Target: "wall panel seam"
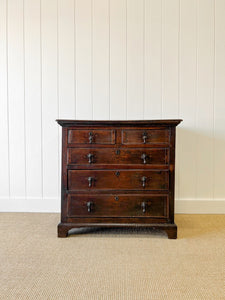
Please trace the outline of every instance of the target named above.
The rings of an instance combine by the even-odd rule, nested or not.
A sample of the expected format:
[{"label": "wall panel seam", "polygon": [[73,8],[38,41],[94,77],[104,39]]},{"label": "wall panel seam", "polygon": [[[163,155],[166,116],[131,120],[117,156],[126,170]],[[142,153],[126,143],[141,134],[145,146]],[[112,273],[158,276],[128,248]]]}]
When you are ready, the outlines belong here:
[{"label": "wall panel seam", "polygon": [[25,167],[24,165],[25,179],[25,198],[27,198],[27,151],[26,146],[27,148],[26,142],[27,138],[26,140],[26,92],[25,87],[26,89],[25,74],[25,62],[26,58],[25,45],[25,23],[24,4],[24,0],[23,1],[23,16],[22,14],[23,20],[23,94],[24,102],[23,100],[24,106],[24,129],[23,127],[24,133],[24,161]]},{"label": "wall panel seam", "polygon": [[[181,6],[180,1],[182,0],[178,0],[178,105],[177,110],[178,118],[180,118],[180,93],[180,64],[181,66],[180,59],[181,61],[180,54],[181,43],[180,40],[180,31],[181,31],[180,27],[181,21],[180,23],[181,10]],[[177,151],[177,158],[179,165],[178,163],[178,167],[177,178],[178,178],[177,183],[177,196],[179,200],[180,198],[180,162],[180,152],[181,151]],[[179,150],[180,147],[178,147],[178,150]],[[178,135],[179,137],[179,133],[178,131]]]},{"label": "wall panel seam", "polygon": [[[57,12],[57,23],[56,27],[57,35],[56,43],[57,51],[57,63],[56,61],[57,67],[57,92],[56,90],[57,96],[57,119],[59,119],[60,112],[59,95],[59,1],[61,0],[57,0],[56,4]],[[58,125],[57,128],[57,136],[58,152],[57,150],[58,158],[58,193],[60,196],[60,172],[59,174],[60,166],[60,158],[59,160],[60,154],[60,136],[59,132],[61,129]]]},{"label": "wall panel seam", "polygon": [[8,0],[6,0],[6,69],[7,67],[6,73],[7,79],[6,77],[7,85],[7,122],[7,126],[8,144],[8,181],[9,193],[9,197],[11,197],[11,174],[10,169],[11,171],[10,164],[11,164],[10,159],[10,148],[9,133],[10,135],[9,126],[9,121],[10,123],[9,116],[9,87],[8,80],[9,82],[8,71],[8,60],[9,62],[8,53]]},{"label": "wall panel seam", "polygon": [[41,127],[41,165],[41,194],[43,198],[44,193],[43,186],[44,186],[43,179],[43,141],[43,96],[42,79],[43,81],[42,74],[43,70],[42,69],[42,0],[40,0],[40,99],[41,121],[40,119]]},{"label": "wall panel seam", "polygon": [[214,17],[213,24],[214,28],[213,29],[213,96],[212,94],[213,100],[213,148],[212,152],[213,157],[212,161],[213,169],[213,179],[212,198],[215,199],[215,72],[216,52],[216,12],[216,0],[214,0],[213,3],[213,19]]},{"label": "wall panel seam", "polygon": [[180,43],[181,45],[180,38],[180,31],[181,31],[180,27],[181,21],[180,22],[181,10],[181,6],[180,1],[182,0],[177,0],[179,1],[178,4],[179,5],[178,12],[179,13],[178,18],[178,106],[177,110],[178,114],[178,118],[180,118],[180,63],[181,65],[180,60],[181,60],[180,57],[180,50],[181,46]]},{"label": "wall panel seam", "polygon": [[[196,73],[195,90],[196,88],[195,94],[196,98],[195,99],[195,129],[197,132],[197,125],[198,107],[198,54],[199,56],[198,47],[198,37],[199,33],[198,22],[199,4],[198,0],[197,2],[196,0]],[[198,174],[197,159],[197,148],[198,140],[198,136],[196,133],[195,154],[196,152],[195,161],[195,174]],[[195,197],[197,200],[197,190],[198,180],[198,176],[196,176],[195,187]]]},{"label": "wall panel seam", "polygon": [[95,0],[91,0],[91,100],[92,120],[93,120],[94,113],[93,104],[93,1]]},{"label": "wall panel seam", "polygon": [[164,28],[165,22],[164,18],[165,14],[164,9],[164,4],[165,6],[164,0],[161,0],[161,119],[163,116],[163,110],[164,92],[164,43],[164,36],[165,32]]},{"label": "wall panel seam", "polygon": [[77,116],[76,118],[77,109],[77,82],[76,78],[77,80],[77,72],[76,55],[76,0],[74,0],[74,101],[75,103],[74,108],[75,106],[74,117],[76,120]]},{"label": "wall panel seam", "polygon": [[145,0],[143,0],[143,59],[142,57],[143,63],[143,119],[145,119],[145,109],[146,105],[145,101],[146,103],[145,90],[145,60],[146,62],[145,57],[146,53],[145,52]]},{"label": "wall panel seam", "polygon": [[110,81],[111,75],[110,77],[111,67],[111,61],[110,57],[111,53],[110,49],[111,45],[110,40],[110,24],[111,20],[110,15],[111,17],[110,12],[111,2],[112,1],[108,0],[108,25],[109,23],[108,30],[108,35],[109,33],[108,41],[109,45],[108,48],[109,46],[108,53],[109,61],[108,66],[109,64],[108,73],[109,78],[108,80],[109,88],[108,92],[109,104],[109,108],[108,106],[109,112],[108,112],[109,114],[109,119],[111,119],[111,98],[110,94],[111,90]]},{"label": "wall panel seam", "polygon": [[126,109],[125,111],[126,115],[126,119],[128,119],[128,106],[127,91],[127,78],[128,80],[127,75],[127,1],[129,0],[126,0],[126,11],[125,9],[126,17],[125,15],[126,20],[125,24],[126,28],[125,27],[126,34],[125,49],[125,61],[126,69],[126,73],[125,77],[126,76],[125,84],[126,86],[125,85],[126,92],[125,90],[126,95],[125,104]]}]

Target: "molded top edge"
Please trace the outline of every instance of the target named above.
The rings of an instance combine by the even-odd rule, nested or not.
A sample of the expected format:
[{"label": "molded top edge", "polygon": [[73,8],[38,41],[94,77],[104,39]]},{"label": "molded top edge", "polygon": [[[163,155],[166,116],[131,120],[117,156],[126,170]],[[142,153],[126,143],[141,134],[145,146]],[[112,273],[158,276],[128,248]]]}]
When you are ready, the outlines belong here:
[{"label": "molded top edge", "polygon": [[105,126],[103,125],[109,126],[107,125],[114,126],[138,126],[136,125],[143,126],[149,126],[154,125],[161,126],[159,125],[170,126],[177,126],[180,122],[184,121],[181,119],[177,119],[147,120],[73,120],[57,119],[56,122],[63,127],[82,126],[90,126],[88,125],[97,126]]}]

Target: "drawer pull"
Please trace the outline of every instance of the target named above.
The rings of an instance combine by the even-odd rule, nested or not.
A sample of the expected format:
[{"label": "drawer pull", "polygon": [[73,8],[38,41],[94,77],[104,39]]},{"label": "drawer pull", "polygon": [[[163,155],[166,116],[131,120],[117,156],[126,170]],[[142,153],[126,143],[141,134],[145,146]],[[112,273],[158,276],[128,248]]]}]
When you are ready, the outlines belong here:
[{"label": "drawer pull", "polygon": [[147,203],[143,202],[142,201],[141,206],[143,213],[147,212],[146,211],[146,204]]},{"label": "drawer pull", "polygon": [[92,186],[93,178],[92,177],[88,177],[89,188],[90,187]]},{"label": "drawer pull", "polygon": [[147,133],[145,131],[142,136],[143,140],[143,143],[146,144],[146,140],[148,137]]},{"label": "drawer pull", "polygon": [[93,142],[93,132],[89,132],[89,143],[92,144]]},{"label": "drawer pull", "polygon": [[119,171],[116,171],[115,174],[117,177],[121,174],[120,173]]},{"label": "drawer pull", "polygon": [[142,186],[145,187],[146,183],[147,177],[143,176],[141,179],[142,183]]},{"label": "drawer pull", "polygon": [[147,156],[144,152],[141,156],[141,160],[142,159],[144,164],[146,164],[147,163],[146,158],[147,160]]},{"label": "drawer pull", "polygon": [[88,153],[87,156],[89,164],[93,163],[93,157],[94,155],[92,153]]},{"label": "drawer pull", "polygon": [[92,207],[93,203],[91,202],[87,202],[87,206],[88,212],[91,212]]}]

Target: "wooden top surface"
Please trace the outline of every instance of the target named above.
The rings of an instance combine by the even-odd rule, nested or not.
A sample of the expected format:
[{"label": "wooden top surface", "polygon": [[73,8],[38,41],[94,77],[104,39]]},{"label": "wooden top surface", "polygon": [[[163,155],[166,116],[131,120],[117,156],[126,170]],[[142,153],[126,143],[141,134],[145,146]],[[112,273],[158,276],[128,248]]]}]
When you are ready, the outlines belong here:
[{"label": "wooden top surface", "polygon": [[84,126],[137,126],[135,127],[142,126],[177,126],[181,121],[182,123],[182,119],[172,119],[152,120],[73,120],[57,119],[56,121],[63,127]]}]

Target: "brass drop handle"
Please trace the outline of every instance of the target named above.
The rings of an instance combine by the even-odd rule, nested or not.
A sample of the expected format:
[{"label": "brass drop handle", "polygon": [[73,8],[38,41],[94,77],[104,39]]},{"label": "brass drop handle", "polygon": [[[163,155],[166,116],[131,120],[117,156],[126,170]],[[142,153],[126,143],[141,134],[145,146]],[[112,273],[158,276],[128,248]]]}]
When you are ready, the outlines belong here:
[{"label": "brass drop handle", "polygon": [[144,164],[146,164],[147,163],[146,158],[147,160],[147,156],[144,152],[141,156],[141,160],[142,159]]},{"label": "brass drop handle", "polygon": [[89,143],[92,144],[93,143],[93,139],[94,137],[93,132],[89,132]]},{"label": "brass drop handle", "polygon": [[92,153],[88,153],[87,156],[89,164],[93,163],[93,157],[94,155]]},{"label": "brass drop handle", "polygon": [[120,172],[118,171],[116,171],[115,174],[118,178],[120,176]]},{"label": "brass drop handle", "polygon": [[89,201],[88,203],[87,201],[87,206],[88,212],[91,212],[92,207],[93,203]]},{"label": "brass drop handle", "polygon": [[93,178],[92,177],[88,177],[89,188],[90,187],[92,186]]},{"label": "brass drop handle", "polygon": [[142,136],[143,140],[143,143],[146,144],[146,140],[148,137],[147,133],[145,131]]},{"label": "brass drop handle", "polygon": [[142,201],[141,206],[143,213],[147,212],[146,211],[146,204],[147,203],[143,202]]},{"label": "brass drop handle", "polygon": [[143,176],[141,179],[142,183],[142,186],[145,187],[146,183],[147,177]]}]

